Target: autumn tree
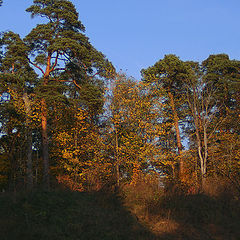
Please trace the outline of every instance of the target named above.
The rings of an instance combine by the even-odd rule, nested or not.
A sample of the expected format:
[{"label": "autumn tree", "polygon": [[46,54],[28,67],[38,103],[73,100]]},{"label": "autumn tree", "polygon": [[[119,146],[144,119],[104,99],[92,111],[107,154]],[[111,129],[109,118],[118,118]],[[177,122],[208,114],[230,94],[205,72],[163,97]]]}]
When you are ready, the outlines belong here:
[{"label": "autumn tree", "polygon": [[61,123],[57,127],[52,136],[54,139],[53,145],[51,149],[51,155],[55,163],[52,167],[54,173],[59,183],[69,187],[73,190],[81,191],[85,190],[99,190],[105,185],[111,176],[111,168],[112,166],[108,158],[105,157],[105,146],[102,138],[100,134],[100,128],[91,120],[92,116],[86,109],[69,107],[64,109],[64,111],[60,114],[64,115],[57,120]]},{"label": "autumn tree", "polygon": [[156,111],[152,107],[152,101],[146,93],[143,85],[128,77],[124,74],[121,73],[116,75],[109,92],[109,96],[110,104],[108,110],[110,132],[109,133],[110,140],[109,144],[112,148],[116,177],[116,183],[119,187],[121,181],[126,181],[133,184],[137,183],[142,174],[152,170],[154,173],[153,167],[156,157],[159,153],[159,149],[156,143],[156,138],[162,134],[162,126],[157,123]]}]

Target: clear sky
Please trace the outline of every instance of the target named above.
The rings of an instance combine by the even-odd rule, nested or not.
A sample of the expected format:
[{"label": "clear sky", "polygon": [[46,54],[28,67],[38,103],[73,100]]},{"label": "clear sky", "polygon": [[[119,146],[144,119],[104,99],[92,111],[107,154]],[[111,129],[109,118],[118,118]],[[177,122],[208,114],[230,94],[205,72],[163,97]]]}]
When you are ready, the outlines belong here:
[{"label": "clear sky", "polygon": [[[183,60],[192,60],[201,61],[207,58],[210,54],[223,53],[227,53],[233,59],[240,59],[240,0],[117,0],[72,0],[79,13],[79,18],[86,27],[86,34],[90,39],[91,43],[99,50],[103,52],[114,65],[125,72],[130,76],[140,79],[140,70],[152,65],[166,54],[172,53],[177,55]],[[33,0],[3,0],[3,5],[0,9],[0,31],[11,30],[18,33],[23,37],[41,20],[40,18],[32,19],[25,9],[32,4]]]}]

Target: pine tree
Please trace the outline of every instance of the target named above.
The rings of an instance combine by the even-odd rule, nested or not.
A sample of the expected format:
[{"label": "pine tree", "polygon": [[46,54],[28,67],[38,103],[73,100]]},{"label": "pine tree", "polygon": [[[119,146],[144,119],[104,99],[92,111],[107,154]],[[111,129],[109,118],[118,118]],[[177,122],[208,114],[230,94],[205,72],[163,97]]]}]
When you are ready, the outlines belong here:
[{"label": "pine tree", "polygon": [[59,85],[64,84],[68,89],[71,85],[80,90],[81,90],[81,81],[85,79],[94,79],[97,75],[104,76],[106,67],[112,68],[112,65],[105,59],[104,55],[96,50],[90,43],[88,39],[84,34],[85,27],[78,19],[78,14],[74,6],[70,1],[64,0],[34,0],[34,4],[25,11],[30,12],[32,17],[40,16],[46,19],[47,23],[37,25],[26,37],[24,40],[30,49],[29,54],[29,61],[34,67],[40,71],[41,77],[39,84],[39,96],[41,96],[41,110],[42,142],[44,169],[43,178],[46,188],[49,188],[49,150],[48,127],[48,107],[50,102],[60,100],[67,96],[67,92],[64,96],[63,91]]},{"label": "pine tree", "polygon": [[[188,77],[189,72],[187,67],[185,63],[175,56],[170,54],[165,56],[164,59],[160,60],[154,64],[154,66],[148,68],[141,71],[143,77],[143,81],[147,83],[152,87],[155,88],[156,94],[154,95],[158,95],[159,99],[163,104],[167,102],[171,110],[168,116],[172,115],[173,123],[175,131],[176,137],[177,149],[178,155],[181,156],[183,147],[182,144],[179,124],[183,122],[184,109],[182,108],[185,104],[185,100],[183,97],[183,89],[184,83]],[[180,156],[179,168],[180,176],[183,174],[183,160]]]},{"label": "pine tree", "polygon": [[[27,47],[22,40],[19,35],[12,32],[7,32],[3,34],[2,42],[3,46],[3,53],[0,70],[1,85],[1,93],[5,93],[9,98],[9,100],[3,101],[6,103],[1,105],[1,110],[9,112],[4,116],[10,116],[3,120],[2,126],[6,125],[5,129],[7,134],[6,137],[11,138],[12,132],[8,129],[15,129],[16,135],[22,138],[22,140],[26,135],[26,144],[21,145],[27,148],[24,154],[26,158],[27,186],[30,190],[33,186],[32,159],[32,120],[30,95],[32,91],[33,84],[36,78],[36,74],[29,65],[27,58]],[[15,156],[17,147],[11,146],[9,145],[8,149],[10,162],[12,166],[16,165],[18,161],[17,159],[13,160],[14,154]],[[15,119],[15,124],[11,119]],[[15,167],[11,168],[15,170]]]}]

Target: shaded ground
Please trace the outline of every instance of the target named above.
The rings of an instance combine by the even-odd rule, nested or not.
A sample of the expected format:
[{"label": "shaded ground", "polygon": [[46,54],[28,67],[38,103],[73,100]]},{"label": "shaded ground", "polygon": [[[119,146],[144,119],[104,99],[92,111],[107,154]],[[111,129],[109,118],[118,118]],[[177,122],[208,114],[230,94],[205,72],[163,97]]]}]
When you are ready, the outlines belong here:
[{"label": "shaded ground", "polygon": [[150,206],[148,215],[150,216],[148,220],[150,228],[155,235],[159,236],[159,239],[170,240],[240,240],[240,207],[239,200],[228,199],[225,196],[213,197],[201,194],[196,195],[181,195],[163,196],[161,200],[156,204],[159,206]]},{"label": "shaded ground", "polygon": [[120,198],[114,195],[99,193],[89,193],[67,192],[60,191],[58,192],[34,192],[30,194],[20,194],[14,197],[14,195],[2,194],[0,197],[0,240],[7,240],[18,239],[71,240],[77,239],[92,240],[152,240],[156,239],[163,240],[236,240],[240,239],[240,211],[239,202],[232,203],[223,199],[215,199],[202,195],[178,196],[164,196],[154,204],[149,204],[148,209],[147,216],[135,215],[131,213]]},{"label": "shaded ground", "polygon": [[19,196],[15,199],[11,196],[0,196],[0,204],[1,208],[0,213],[0,240],[18,239],[57,240],[79,239],[90,240],[101,239],[105,240],[132,239],[154,239],[154,236],[143,226],[139,224],[135,218],[122,205],[120,200],[116,196],[97,193],[87,194],[89,193],[65,192],[36,192],[31,194]]}]

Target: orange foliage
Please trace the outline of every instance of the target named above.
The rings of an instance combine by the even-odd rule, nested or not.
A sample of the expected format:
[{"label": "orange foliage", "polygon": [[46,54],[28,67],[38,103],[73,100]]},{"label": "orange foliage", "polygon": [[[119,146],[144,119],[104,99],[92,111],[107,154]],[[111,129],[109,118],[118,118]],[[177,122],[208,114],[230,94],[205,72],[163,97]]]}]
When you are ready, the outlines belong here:
[{"label": "orange foliage", "polygon": [[64,187],[69,189],[73,191],[77,191],[82,192],[84,189],[82,185],[82,183],[79,183],[73,180],[70,176],[66,175],[58,175],[56,178],[59,184],[64,186]]}]

